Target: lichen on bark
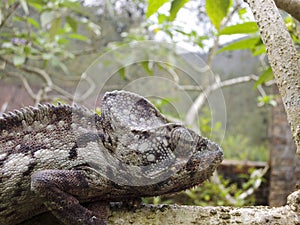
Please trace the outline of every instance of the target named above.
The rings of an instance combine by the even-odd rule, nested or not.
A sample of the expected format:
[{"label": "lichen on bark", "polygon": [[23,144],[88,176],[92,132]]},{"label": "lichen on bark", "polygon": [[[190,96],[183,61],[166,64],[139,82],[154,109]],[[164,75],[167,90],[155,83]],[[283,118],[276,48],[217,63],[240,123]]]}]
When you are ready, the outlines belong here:
[{"label": "lichen on bark", "polygon": [[266,46],[268,58],[272,68],[285,108],[292,132],[294,140],[297,146],[297,153],[300,154],[300,64],[299,55],[291,38],[277,7],[276,6],[273,0],[246,0],[250,7],[260,30],[262,40]]},{"label": "lichen on bark", "polygon": [[[173,225],[181,224],[186,225],[202,225],[237,224],[247,224],[251,225],[262,224],[266,225],[283,224],[295,225],[300,223],[300,190],[290,194],[287,201],[287,205],[280,207],[257,206],[245,207],[204,206],[206,207],[196,206],[168,205],[142,205],[141,207],[134,209],[129,209],[125,206],[114,204],[111,208],[111,215],[109,218],[109,224],[120,225],[158,225],[162,224]],[[21,225],[48,225],[59,224],[59,223],[50,212],[48,212],[23,223]]]}]

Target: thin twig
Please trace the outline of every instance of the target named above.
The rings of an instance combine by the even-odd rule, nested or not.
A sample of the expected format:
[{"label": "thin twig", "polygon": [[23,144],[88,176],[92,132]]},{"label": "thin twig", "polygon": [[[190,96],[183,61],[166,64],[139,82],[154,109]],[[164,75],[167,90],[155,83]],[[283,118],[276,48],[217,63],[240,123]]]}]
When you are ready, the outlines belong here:
[{"label": "thin twig", "polygon": [[12,77],[16,77],[20,79],[21,80],[26,91],[32,99],[34,99],[35,102],[37,98],[38,98],[36,94],[33,91],[28,82],[26,78],[18,73],[10,72],[5,71],[5,74]]},{"label": "thin twig", "polygon": [[72,100],[73,98],[73,94],[72,94],[67,91],[66,91],[62,88],[54,84],[53,83],[52,89],[62,95],[66,97],[67,99]]},{"label": "thin twig", "polygon": [[18,7],[20,4],[19,0],[18,2],[16,2],[10,6],[7,10],[7,13],[4,17],[1,23],[0,24],[0,29],[3,27],[8,19],[12,14]]},{"label": "thin twig", "polygon": [[33,73],[39,76],[45,80],[48,87],[51,89],[53,85],[53,82],[49,74],[44,70],[34,67],[24,65],[23,64],[20,68],[25,71],[28,72]]},{"label": "thin twig", "polygon": [[[74,98],[73,94],[70,93],[65,90],[54,83],[51,78],[50,74],[46,72],[47,71],[35,67],[24,65],[21,66],[16,69],[18,69],[28,73],[37,75],[43,79],[46,83],[46,84],[36,95],[33,91],[25,77],[20,74],[10,73],[5,71],[6,74],[11,76],[15,76],[21,79],[26,90],[30,96],[30,97],[34,99],[35,102],[38,102],[47,98],[46,93],[47,93],[53,90],[64,96],[70,100],[73,100]],[[83,101],[91,95],[94,91],[96,87],[95,83],[87,76],[84,76],[84,75],[79,78],[70,78],[67,80],[85,80],[89,85],[90,86],[85,93],[84,93],[75,101],[79,102]],[[0,60],[1,60],[8,64],[12,66],[14,66],[13,62],[7,59],[2,56],[0,56]]]},{"label": "thin twig", "polygon": [[88,77],[86,73],[83,73],[81,77],[82,79],[86,80],[86,81],[90,86],[85,93],[83,93],[80,97],[74,96],[73,99],[74,101],[79,102],[80,102],[88,98],[94,91],[96,87],[96,85],[93,81],[93,80]]},{"label": "thin twig", "polygon": [[8,106],[8,102],[4,102],[1,107],[0,112],[0,116],[5,112]]},{"label": "thin twig", "polygon": [[166,70],[173,78],[173,80],[177,85],[179,82],[179,78],[177,73],[175,72],[174,67],[167,65],[163,63],[160,63],[160,66]]},{"label": "thin twig", "polygon": [[99,51],[95,48],[90,48],[92,49],[88,49],[80,51],[75,52],[71,53],[76,57],[77,56],[87,55],[96,53]]},{"label": "thin twig", "polygon": [[[51,88],[53,84],[52,80],[51,80],[50,76],[45,70],[39,69],[40,68],[25,65],[21,65],[18,69],[22,70],[26,72],[33,73],[39,76],[44,80],[46,81],[48,87]],[[9,59],[2,57],[4,56],[0,56],[0,60],[1,60],[14,67],[16,67],[15,66],[12,61],[8,60]]]},{"label": "thin twig", "polygon": [[[239,77],[223,81],[217,82],[209,86],[200,93],[189,110],[186,116],[185,123],[187,125],[192,127],[192,130],[199,110],[203,105],[204,104],[207,97],[209,95],[214,91],[220,88],[230,86],[236,84],[248,82],[253,80],[256,81],[258,80],[258,76],[251,74],[251,75]],[[194,90],[198,90],[201,88],[197,87],[194,87]],[[192,86],[189,86],[189,90],[191,90]]]}]

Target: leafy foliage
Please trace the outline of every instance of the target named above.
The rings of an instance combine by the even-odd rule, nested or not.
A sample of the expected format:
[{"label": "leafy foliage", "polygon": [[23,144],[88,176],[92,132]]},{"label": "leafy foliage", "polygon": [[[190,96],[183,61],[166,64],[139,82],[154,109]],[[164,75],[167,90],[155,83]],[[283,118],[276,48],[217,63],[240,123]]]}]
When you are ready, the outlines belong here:
[{"label": "leafy foliage", "polygon": [[100,35],[100,27],[89,20],[85,18],[85,14],[80,2],[71,0],[54,0],[48,1],[24,0],[18,1],[10,1],[1,4],[0,36],[1,44],[0,56],[5,56],[8,61],[10,58],[15,66],[22,66],[27,60],[34,61],[38,63],[42,62],[41,66],[44,68],[49,64],[60,66],[66,72],[66,67],[61,61],[75,56],[66,48],[71,40],[76,40],[88,42],[90,38],[86,35],[80,34],[78,26],[82,26],[89,30],[95,35]]},{"label": "leafy foliage", "polygon": [[[243,160],[258,161],[268,161],[268,150],[265,145],[257,145],[251,144],[250,138],[240,134],[235,135],[231,134],[227,134],[223,140],[214,140],[218,143],[221,143],[221,146],[224,151],[224,157],[227,159]],[[199,127],[203,136],[210,137],[220,137],[222,126],[221,122],[217,122],[213,127],[212,125],[212,121],[209,109],[206,107],[204,107],[201,112],[201,117],[199,120]],[[265,104],[270,104],[269,102]]]},{"label": "leafy foliage", "polygon": [[286,16],[284,20],[288,30],[295,44],[298,48],[299,50],[300,44],[300,39],[299,30],[299,26],[300,26],[298,21],[293,18],[293,17],[289,15],[287,16]]},{"label": "leafy foliage", "polygon": [[177,14],[181,7],[183,7],[185,3],[186,3],[190,0],[174,0],[173,2],[172,0],[170,11],[170,15],[169,20],[172,21],[175,19]]},{"label": "leafy foliage", "polygon": [[146,16],[149,17],[153,14],[163,5],[167,2],[169,2],[169,0],[149,0],[149,3],[147,11]]},{"label": "leafy foliage", "polygon": [[[219,176],[222,185],[207,181],[200,186],[169,196],[161,196],[150,198],[144,198],[143,201],[144,203],[161,204],[183,204],[187,205],[210,206],[247,206],[255,204],[255,198],[252,194],[245,199],[239,197],[251,186],[258,180],[254,177],[251,178],[249,175],[243,175],[243,178],[248,181],[242,184],[244,185],[238,185],[237,183],[233,183],[226,179],[221,176]],[[236,204],[232,204],[226,196],[231,195],[236,200]]]},{"label": "leafy foliage", "polygon": [[[238,39],[226,44],[218,49],[217,46],[217,42],[211,50],[209,54],[213,55],[215,50],[217,54],[219,54],[225,51],[244,50],[250,50],[254,56],[262,55],[266,55],[266,48],[262,42],[258,31],[258,27],[251,17],[249,15],[247,8],[243,7],[238,1],[225,0],[227,1],[219,0],[218,1],[212,0],[206,0],[205,9],[203,13],[208,17],[217,32],[213,31],[207,32],[207,34],[203,35],[194,30],[188,32],[182,27],[175,27],[178,25],[171,24],[168,16],[164,15],[159,15],[158,19],[160,26],[159,30],[162,30],[174,40],[175,33],[180,34],[184,37],[186,37],[186,41],[202,48],[204,48],[207,40],[212,40],[217,41],[226,35],[228,36],[233,35],[243,35],[242,38]],[[299,26],[291,16],[285,15],[284,19],[288,29],[297,47],[300,49],[299,32]],[[273,74],[268,66],[264,66],[263,72],[258,80],[254,85],[254,88],[260,88],[269,81],[273,79]],[[275,105],[273,98],[273,96],[266,95],[258,98],[258,106],[267,105]],[[239,19],[238,24],[236,19],[232,19],[234,15],[238,15]],[[177,12],[180,9],[176,9]],[[167,24],[164,22],[168,21]],[[151,12],[154,13],[155,10]]]},{"label": "leafy foliage", "polygon": [[258,97],[258,106],[262,106],[267,105],[276,106],[277,104],[276,100],[276,96],[272,95],[265,95],[267,96],[262,96]]},{"label": "leafy foliage", "polygon": [[250,37],[248,38],[242,39],[231,43],[225,46],[218,51],[218,53],[220,53],[225,51],[234,50],[238,50],[247,49],[254,50],[259,42],[260,42],[260,37]]},{"label": "leafy foliage", "polygon": [[222,147],[224,150],[224,157],[228,159],[244,160],[257,161],[267,161],[269,152],[265,145],[255,145],[251,144],[250,139],[240,134],[235,134],[237,135],[227,135],[224,139],[222,143]]},{"label": "leafy foliage", "polygon": [[262,84],[267,82],[273,79],[274,77],[271,67],[270,67],[264,71],[261,75],[259,79],[255,82],[254,87],[255,88],[256,88],[260,85],[262,85]]},{"label": "leafy foliage", "polygon": [[[158,9],[162,7],[165,3],[170,2],[171,2],[170,13],[170,15],[168,16],[164,15],[164,20],[172,21],[175,19],[178,12],[184,5],[184,4],[188,2],[190,0],[153,0],[149,0],[148,8],[147,11],[146,16],[149,17],[158,11]],[[162,20],[162,16],[161,14],[161,18]]]},{"label": "leafy foliage", "polygon": [[208,16],[213,24],[217,30],[220,30],[221,24],[223,20],[227,15],[228,14],[231,3],[231,1],[229,0],[206,0],[206,11]]},{"label": "leafy foliage", "polygon": [[258,28],[256,22],[245,22],[245,23],[228,26],[221,30],[218,34],[219,35],[224,35],[241,34],[249,34],[254,32],[258,32]]}]

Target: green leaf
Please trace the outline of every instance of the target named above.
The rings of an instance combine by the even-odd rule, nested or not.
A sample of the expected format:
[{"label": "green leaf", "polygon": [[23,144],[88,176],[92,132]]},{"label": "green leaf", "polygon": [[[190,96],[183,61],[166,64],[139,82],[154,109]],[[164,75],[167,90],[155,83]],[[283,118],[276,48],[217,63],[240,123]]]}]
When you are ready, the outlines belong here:
[{"label": "green leaf", "polygon": [[67,38],[62,37],[64,36],[59,36],[58,41],[57,39],[57,43],[60,45],[63,45],[69,43],[69,39]]},{"label": "green leaf", "polygon": [[24,51],[25,55],[27,55],[28,56],[31,52],[31,46],[27,45],[24,46]]},{"label": "green leaf", "polygon": [[72,34],[68,34],[68,36],[69,38],[83,41],[88,41],[88,38],[86,36],[75,33],[70,33]]},{"label": "green leaf", "polygon": [[238,14],[240,19],[243,19],[243,16],[247,13],[247,9],[246,8],[242,8],[238,10]]},{"label": "green leaf", "polygon": [[264,71],[256,82],[255,81],[254,88],[256,88],[260,85],[269,81],[273,79],[274,77],[271,67],[268,68],[268,69]]},{"label": "green leaf", "polygon": [[121,79],[126,80],[127,79],[126,74],[125,67],[122,67],[122,68],[118,70],[119,76],[120,74]]},{"label": "green leaf", "polygon": [[60,28],[61,20],[61,18],[56,18],[53,22],[52,20],[51,26],[49,32],[50,36],[50,40],[53,41],[55,36],[56,36]]},{"label": "green leaf", "polygon": [[168,16],[164,14],[159,14],[158,17],[158,23],[161,24],[166,21],[168,20]]},{"label": "green leaf", "polygon": [[257,44],[252,52],[253,57],[254,56],[257,56],[263,54],[267,53],[266,52],[266,48],[264,44],[262,42],[261,44]]},{"label": "green leaf", "polygon": [[189,1],[190,0],[173,0],[171,4],[170,15],[169,20],[172,21],[175,19],[178,12],[183,6],[183,5]]},{"label": "green leaf", "polygon": [[72,18],[73,17],[67,16],[66,19],[67,22],[74,32],[78,31],[77,30],[78,25],[77,21]]},{"label": "green leaf", "polygon": [[231,4],[231,0],[206,0],[206,11],[208,16],[213,24],[217,30],[219,30],[221,25],[222,20],[227,16]]},{"label": "green leaf", "polygon": [[253,33],[258,31],[258,28],[256,22],[244,22],[246,23],[238,24],[226,27],[219,32],[219,35],[224,35],[241,34],[246,34]]},{"label": "green leaf", "polygon": [[151,62],[149,61],[145,61],[141,62],[141,64],[142,66],[148,74],[152,76],[154,71],[153,72],[153,68],[151,68]]},{"label": "green leaf", "polygon": [[15,66],[19,66],[23,65],[26,59],[25,55],[14,55],[13,58],[13,63]]},{"label": "green leaf", "polygon": [[232,50],[250,49],[250,50],[254,48],[254,47],[260,40],[260,38],[258,37],[251,37],[253,38],[242,39],[238,41],[236,41],[232,43],[227,45],[219,50],[217,53],[218,54],[225,51]]},{"label": "green leaf", "polygon": [[38,29],[40,29],[40,25],[37,21],[30,17],[28,17],[27,20],[28,24],[29,23]]},{"label": "green leaf", "polygon": [[89,14],[86,10],[85,12],[84,6],[83,8],[80,2],[81,1],[73,0],[64,0],[63,2],[62,0],[60,5],[63,7],[65,7],[69,9],[74,12],[79,13],[77,14],[89,16]]},{"label": "green leaf", "polygon": [[146,14],[147,19],[148,18],[158,10],[161,6],[167,2],[171,1],[169,0],[149,0],[148,6]]},{"label": "green leaf", "polygon": [[43,8],[43,5],[41,5],[45,3],[42,2],[28,1],[28,5],[34,8],[39,12],[41,12]]},{"label": "green leaf", "polygon": [[258,102],[258,106],[261,106],[259,107],[266,105],[276,106],[277,104],[276,100],[274,99],[277,98],[273,95],[268,95],[264,96],[260,96],[257,98]]}]

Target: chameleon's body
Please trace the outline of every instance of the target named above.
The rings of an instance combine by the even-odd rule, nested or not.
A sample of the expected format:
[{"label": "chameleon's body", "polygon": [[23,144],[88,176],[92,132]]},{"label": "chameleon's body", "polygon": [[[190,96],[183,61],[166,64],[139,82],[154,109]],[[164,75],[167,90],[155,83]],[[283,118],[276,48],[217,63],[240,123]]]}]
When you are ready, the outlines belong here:
[{"label": "chameleon's body", "polygon": [[207,179],[222,160],[222,150],[215,144],[178,124],[169,123],[152,104],[140,96],[124,91],[115,91],[106,94],[103,99],[100,116],[82,107],[61,105],[42,105],[37,108],[28,108],[4,115],[0,120],[0,225],[11,225],[20,223],[46,211],[50,211],[64,224],[107,224],[106,218],[100,218],[99,213],[86,208],[81,205],[88,202],[102,202],[125,201],[136,198],[159,195],[176,192],[196,185]]}]

